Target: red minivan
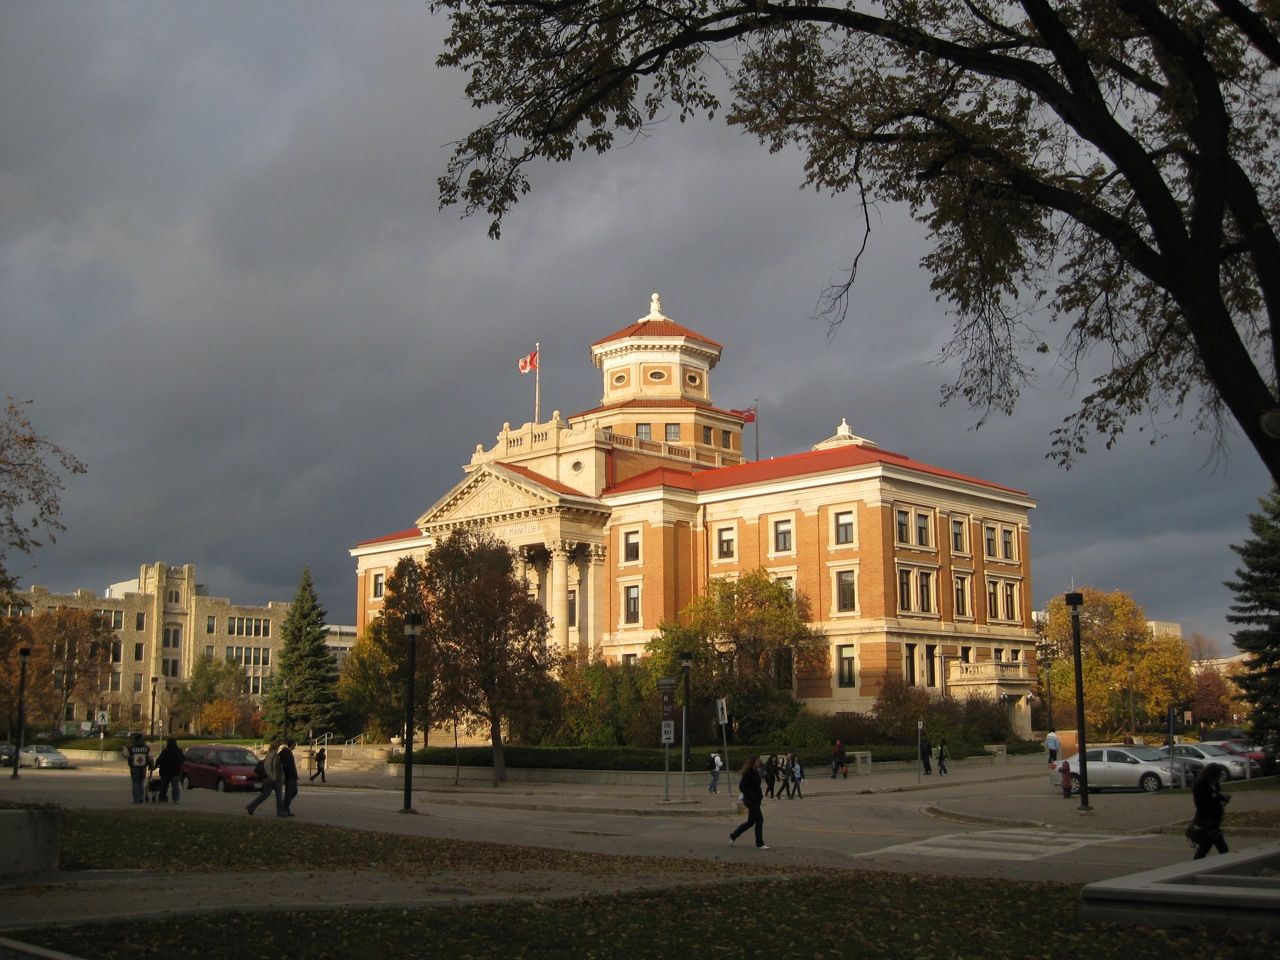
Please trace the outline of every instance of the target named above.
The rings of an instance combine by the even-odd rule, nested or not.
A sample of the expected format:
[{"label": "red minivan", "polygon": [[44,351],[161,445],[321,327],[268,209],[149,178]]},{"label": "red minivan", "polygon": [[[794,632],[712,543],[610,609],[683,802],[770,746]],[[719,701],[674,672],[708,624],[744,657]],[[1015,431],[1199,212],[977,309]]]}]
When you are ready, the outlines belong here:
[{"label": "red minivan", "polygon": [[259,758],[253,752],[242,746],[213,744],[189,746],[184,752],[186,757],[181,770],[181,783],[184,788],[210,788],[218,791],[241,790],[257,790],[261,783],[254,770]]}]

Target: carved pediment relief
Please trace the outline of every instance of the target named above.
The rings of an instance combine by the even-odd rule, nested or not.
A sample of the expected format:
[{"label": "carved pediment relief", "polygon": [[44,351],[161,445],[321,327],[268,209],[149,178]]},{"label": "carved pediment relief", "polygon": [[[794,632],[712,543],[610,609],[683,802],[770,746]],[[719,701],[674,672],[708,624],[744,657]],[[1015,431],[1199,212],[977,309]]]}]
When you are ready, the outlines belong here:
[{"label": "carved pediment relief", "polygon": [[556,506],[557,499],[533,486],[527,486],[482,468],[462,481],[417,520],[419,529],[442,524],[448,525],[523,515]]}]

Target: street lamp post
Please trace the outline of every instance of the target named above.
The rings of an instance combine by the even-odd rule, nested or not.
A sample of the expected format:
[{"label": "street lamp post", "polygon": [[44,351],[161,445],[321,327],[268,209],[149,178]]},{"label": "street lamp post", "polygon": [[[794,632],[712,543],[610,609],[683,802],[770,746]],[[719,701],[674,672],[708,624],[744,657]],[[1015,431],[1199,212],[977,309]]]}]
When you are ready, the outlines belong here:
[{"label": "street lamp post", "polygon": [[686,772],[689,742],[687,729],[688,711],[690,696],[690,678],[693,655],[691,652],[681,652],[679,656],[681,661],[683,677],[684,693],[682,712],[682,748],[681,771],[681,796],[682,800],[686,799]]},{"label": "street lamp post", "polygon": [[159,678],[153,675],[150,680],[151,686],[150,716],[149,719],[149,738],[154,740],[155,734],[155,712],[157,688]]},{"label": "street lamp post", "polygon": [[20,680],[19,684],[16,740],[12,766],[11,778],[19,778],[19,771],[20,755],[24,745],[25,719],[25,691],[27,664],[31,649],[27,647],[19,648],[20,672]]},{"label": "street lamp post", "polygon": [[407,643],[407,674],[404,791],[402,813],[413,813],[412,802],[412,780],[413,766],[412,759],[415,721],[414,712],[417,639],[422,629],[422,617],[415,612],[406,616],[403,628]]},{"label": "street lamp post", "polygon": [[1086,752],[1086,735],[1084,705],[1080,622],[1079,613],[1084,601],[1082,593],[1072,592],[1065,595],[1064,600],[1070,610],[1073,650],[1075,690],[1079,777],[1080,783],[1080,809],[1090,810],[1089,800]]}]

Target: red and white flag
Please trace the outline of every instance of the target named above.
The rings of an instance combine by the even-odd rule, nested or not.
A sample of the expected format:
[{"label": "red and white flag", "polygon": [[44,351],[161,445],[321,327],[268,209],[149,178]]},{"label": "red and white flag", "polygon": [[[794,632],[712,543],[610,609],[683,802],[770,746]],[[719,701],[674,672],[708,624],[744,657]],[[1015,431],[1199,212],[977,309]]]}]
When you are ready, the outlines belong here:
[{"label": "red and white flag", "polygon": [[751,423],[756,421],[756,407],[753,406],[745,409],[730,409],[729,413],[735,416],[742,418],[744,423]]},{"label": "red and white flag", "polygon": [[518,359],[518,368],[521,375],[538,369],[538,349],[531,353]]}]

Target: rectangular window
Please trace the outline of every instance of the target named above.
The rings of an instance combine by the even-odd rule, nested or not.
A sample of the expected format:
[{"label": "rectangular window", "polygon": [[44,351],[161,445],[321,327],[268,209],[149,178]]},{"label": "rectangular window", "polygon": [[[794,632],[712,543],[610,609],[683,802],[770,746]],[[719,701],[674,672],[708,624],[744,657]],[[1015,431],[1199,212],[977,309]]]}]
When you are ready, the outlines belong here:
[{"label": "rectangular window", "polygon": [[624,540],[624,545],[623,558],[624,562],[638,562],[640,558],[640,535],[639,531],[628,531],[623,534]]},{"label": "rectangular window", "polygon": [[842,645],[837,647],[837,668],[838,686],[842,688],[851,688],[856,686],[855,661],[855,647],[851,645]]},{"label": "rectangular window", "polygon": [[954,615],[957,617],[966,617],[969,615],[968,602],[968,576],[956,575],[954,578],[954,598],[955,606]]},{"label": "rectangular window", "polygon": [[375,573],[373,577],[373,598],[383,598],[385,589],[385,574],[381,573]]},{"label": "rectangular window", "polygon": [[250,692],[255,695],[261,693],[261,678],[258,676],[253,676],[249,678],[250,684]]},{"label": "rectangular window", "polygon": [[634,653],[622,654],[622,663],[624,667],[634,667],[637,663],[637,654]]},{"label": "rectangular window", "polygon": [[932,644],[927,644],[925,651],[925,660],[926,686],[932,688],[937,687],[938,683],[937,668],[937,646]]},{"label": "rectangular window", "polygon": [[122,661],[122,644],[119,640],[112,642],[111,653],[111,662],[114,664],[120,664]]},{"label": "rectangular window", "polygon": [[224,647],[225,655],[227,662],[235,662],[234,651],[234,647],[230,646]]},{"label": "rectangular window", "polygon": [[208,616],[206,624],[206,634],[213,634],[216,629],[216,616]]},{"label": "rectangular window", "polygon": [[713,444],[713,428],[709,426],[702,426],[702,443],[709,446]]},{"label": "rectangular window", "polygon": [[993,649],[993,660],[996,662],[1003,662],[1004,658],[1004,652],[1003,648],[997,648],[999,647]]},{"label": "rectangular window", "polygon": [[135,702],[131,706],[131,719],[138,722],[141,718],[141,712],[142,708],[140,703]]},{"label": "rectangular window", "polygon": [[987,586],[987,611],[989,619],[999,619],[999,599],[998,584],[994,581],[988,581]]},{"label": "rectangular window", "polygon": [[624,591],[625,601],[624,622],[628,624],[638,624],[640,620],[640,587],[636,585],[626,586]]},{"label": "rectangular window", "polygon": [[910,570],[903,569],[898,571],[898,606],[900,610],[907,611],[911,610],[912,591],[911,574]]},{"label": "rectangular window", "polygon": [[269,638],[271,635],[271,621],[264,619],[263,624],[263,631],[262,636],[265,638]]},{"label": "rectangular window", "polygon": [[134,692],[141,692],[143,684],[143,675],[135,673],[133,676],[132,686]]},{"label": "rectangular window", "polygon": [[1014,550],[1013,533],[1012,529],[1006,528],[1001,530],[1002,552],[1002,557],[1007,560],[1014,560]]},{"label": "rectangular window", "polygon": [[1010,662],[1020,662],[1022,658],[1022,651],[1019,649],[1010,649]]},{"label": "rectangular window", "polygon": [[262,648],[258,647],[254,647],[252,653],[252,665],[257,666],[261,665]]},{"label": "rectangular window", "polygon": [[855,570],[837,571],[836,578],[836,588],[837,610],[841,612],[851,612],[856,609]]},{"label": "rectangular window", "polygon": [[960,651],[960,661],[963,663],[973,663],[972,654],[972,646],[961,646]]},{"label": "rectangular window", "polygon": [[774,553],[788,553],[792,551],[792,523],[790,519],[774,521]]},{"label": "rectangular window", "polygon": [[651,425],[648,423],[640,423],[636,425],[636,431],[635,435],[638,440],[651,440]]},{"label": "rectangular window", "polygon": [[235,617],[227,617],[227,634],[232,637],[235,633]]},{"label": "rectangular window", "polygon": [[567,623],[570,628],[577,626],[577,590],[568,590],[568,598]]},{"label": "rectangular window", "polygon": [[930,518],[928,514],[922,513],[916,513],[916,545],[926,547],[931,544],[930,533]]},{"label": "rectangular window", "polygon": [[728,430],[721,430],[721,446],[725,449],[731,449],[732,445],[732,433]]},{"label": "rectangular window", "polygon": [[956,553],[966,553],[966,533],[967,525],[963,519],[953,519],[951,520],[952,542],[952,550]]},{"label": "rectangular window", "polygon": [[121,688],[121,674],[118,672],[112,672],[110,676],[110,683],[109,688],[111,692],[119,692]]},{"label": "rectangular window", "polygon": [[205,657],[212,659],[215,655],[215,650],[214,645],[206,645],[205,650]]},{"label": "rectangular window", "polygon": [[261,638],[264,621],[260,618],[255,618],[253,621],[253,636]]},{"label": "rectangular window", "polygon": [[144,657],[144,644],[141,642],[135,642],[134,647],[134,662],[141,662]]},{"label": "rectangular window", "polygon": [[793,601],[795,596],[794,582],[793,578],[787,576],[777,577],[776,582],[786,587]]},{"label": "rectangular window", "polygon": [[908,686],[915,686],[917,683],[917,674],[916,655],[917,645],[913,643],[908,643],[904,645],[904,661],[903,665],[904,683]]},{"label": "rectangular window", "polygon": [[735,555],[735,532],[733,528],[722,528],[717,531],[717,555],[719,559],[733,559]]},{"label": "rectangular window", "polygon": [[933,608],[932,599],[932,572],[922,570],[917,572],[918,611],[926,613],[932,612]]},{"label": "rectangular window", "polygon": [[135,615],[135,631],[143,631],[145,627],[146,616],[145,612],[137,612]]},{"label": "rectangular window", "polygon": [[680,433],[680,425],[677,423],[667,423],[665,426],[665,439],[667,443],[679,443],[681,438]]},{"label": "rectangular window", "polygon": [[994,526],[985,526],[984,532],[986,556],[993,558],[997,556],[996,549],[996,544],[997,528]]},{"label": "rectangular window", "polygon": [[1012,621],[1017,619],[1016,598],[1017,591],[1015,582],[1006,582],[1004,585],[1004,607],[1005,619]]},{"label": "rectangular window", "polygon": [[840,545],[853,544],[854,527],[852,511],[842,511],[835,514],[835,544]]},{"label": "rectangular window", "polygon": [[896,510],[896,538],[898,543],[909,543],[909,512],[905,510]]}]

